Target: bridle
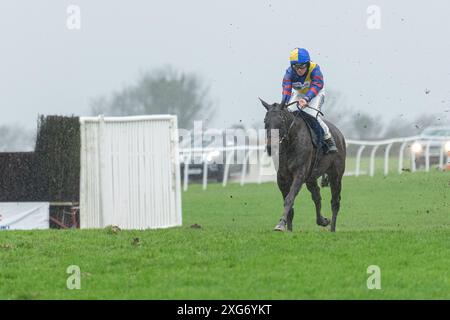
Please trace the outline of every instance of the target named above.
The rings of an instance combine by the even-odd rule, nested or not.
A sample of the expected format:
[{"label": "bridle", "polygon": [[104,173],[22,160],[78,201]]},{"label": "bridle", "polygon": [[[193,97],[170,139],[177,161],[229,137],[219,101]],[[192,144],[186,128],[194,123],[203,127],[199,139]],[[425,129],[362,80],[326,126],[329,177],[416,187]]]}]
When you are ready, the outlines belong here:
[{"label": "bridle", "polygon": [[[280,146],[282,143],[286,138],[289,134],[289,133],[295,122],[295,119],[293,119],[287,131],[282,137],[279,142]],[[307,103],[306,107],[307,107],[316,111],[317,111],[316,120],[317,118],[320,113],[323,117],[323,113],[319,110],[310,106]],[[298,101],[294,101],[284,106],[283,109],[289,107],[290,105],[297,104],[297,108],[301,111],[300,107],[299,109],[298,107],[299,103]],[[283,116],[282,120],[284,124],[285,121],[285,118]]]},{"label": "bridle", "polygon": [[[281,146],[284,141],[288,136],[291,130],[295,123],[295,115],[292,115],[292,119],[291,124],[290,124],[288,129],[279,141],[279,146]],[[291,105],[293,104],[297,104],[297,108],[299,111],[303,111],[298,107],[299,103],[298,101],[294,101],[290,103],[289,102],[286,106],[283,102],[281,105],[281,110],[285,109]],[[311,170],[315,170],[313,169],[316,168],[319,158],[320,148],[317,148],[314,163]],[[307,107],[316,111],[317,112],[316,116],[316,120],[319,114],[323,116],[323,114],[321,111],[306,104],[305,108],[306,107]],[[285,128],[286,120],[286,115],[280,114],[281,119],[283,124],[283,128]],[[263,101],[260,99],[263,103],[267,110],[267,104]],[[287,151],[287,149],[285,149],[283,153]],[[278,151],[281,153],[281,150]],[[270,154],[270,151],[267,152]],[[268,145],[267,148],[269,147]]]},{"label": "bridle", "polygon": [[[292,121],[288,129],[284,135],[282,137],[279,142],[280,146],[286,138],[289,134],[289,133],[295,122],[295,119],[292,119]],[[285,119],[283,116],[283,123],[285,123]]]}]

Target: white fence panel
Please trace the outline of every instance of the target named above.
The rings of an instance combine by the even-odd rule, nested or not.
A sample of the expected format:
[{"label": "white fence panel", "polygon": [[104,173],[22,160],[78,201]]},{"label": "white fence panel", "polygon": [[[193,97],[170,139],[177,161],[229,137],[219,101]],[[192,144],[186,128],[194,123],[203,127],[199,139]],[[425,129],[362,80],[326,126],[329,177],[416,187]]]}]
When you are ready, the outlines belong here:
[{"label": "white fence panel", "polygon": [[180,175],[177,121],[176,116],[166,115],[156,116],[120,117],[88,117],[80,118],[81,126],[81,166],[80,189],[80,228],[100,228],[110,225],[116,225],[125,229],[136,229],[161,228],[182,225],[181,206]]}]

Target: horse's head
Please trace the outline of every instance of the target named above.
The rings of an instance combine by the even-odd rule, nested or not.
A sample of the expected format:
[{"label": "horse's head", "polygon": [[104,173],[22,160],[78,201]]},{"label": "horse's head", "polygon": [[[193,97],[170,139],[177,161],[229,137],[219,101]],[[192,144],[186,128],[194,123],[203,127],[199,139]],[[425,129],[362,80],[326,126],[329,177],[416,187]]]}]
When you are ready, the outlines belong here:
[{"label": "horse's head", "polygon": [[[279,146],[280,140],[285,135],[287,131],[286,124],[286,114],[288,113],[285,107],[285,103],[278,104],[278,103],[269,104],[261,99],[260,98],[261,104],[265,107],[267,111],[264,120],[265,127],[267,140],[266,149],[270,157],[273,149],[277,150]],[[273,136],[274,134],[278,137]]]}]

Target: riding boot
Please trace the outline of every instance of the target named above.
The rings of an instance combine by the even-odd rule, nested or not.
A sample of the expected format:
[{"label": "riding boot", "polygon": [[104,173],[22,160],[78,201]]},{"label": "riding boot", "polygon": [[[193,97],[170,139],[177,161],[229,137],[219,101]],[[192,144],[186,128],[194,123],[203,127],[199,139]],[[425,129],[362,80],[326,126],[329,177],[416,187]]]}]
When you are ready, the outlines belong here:
[{"label": "riding boot", "polygon": [[334,153],[338,152],[336,145],[336,144],[333,137],[330,138],[326,140],[325,141],[327,148],[328,149],[326,153]]}]

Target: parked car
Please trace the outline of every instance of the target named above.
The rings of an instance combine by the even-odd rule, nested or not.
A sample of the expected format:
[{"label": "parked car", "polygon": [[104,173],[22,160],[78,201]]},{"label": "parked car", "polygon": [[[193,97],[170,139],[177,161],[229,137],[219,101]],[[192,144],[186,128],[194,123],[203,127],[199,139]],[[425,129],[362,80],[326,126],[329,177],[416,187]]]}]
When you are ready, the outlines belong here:
[{"label": "parked car", "polygon": [[412,145],[412,150],[415,154],[415,158],[416,168],[420,168],[425,166],[426,160],[426,153],[427,143],[430,142],[429,151],[429,165],[439,165],[442,156],[444,166],[447,161],[447,154],[450,150],[450,126],[434,126],[432,127],[428,127],[420,134],[421,138],[415,141]]},{"label": "parked car", "polygon": [[[195,149],[199,151],[191,152],[180,152],[180,166],[181,178],[184,179],[186,162],[189,161],[188,171],[189,179],[196,180],[202,179],[206,161],[208,179],[215,179],[219,182],[223,182],[225,171],[225,165],[229,154],[221,148],[237,146],[235,139],[226,135],[224,131],[219,131],[214,134],[214,139],[212,140],[208,137],[201,135],[192,136],[185,141],[180,141],[180,149],[185,151]],[[236,152],[231,158],[231,163],[228,172],[228,176],[235,174],[241,173],[243,169],[243,157],[246,151],[242,151],[239,155]],[[248,162],[247,162],[247,173],[249,169]]]}]

